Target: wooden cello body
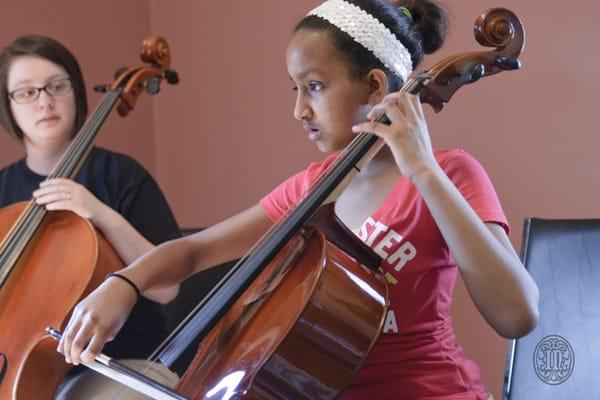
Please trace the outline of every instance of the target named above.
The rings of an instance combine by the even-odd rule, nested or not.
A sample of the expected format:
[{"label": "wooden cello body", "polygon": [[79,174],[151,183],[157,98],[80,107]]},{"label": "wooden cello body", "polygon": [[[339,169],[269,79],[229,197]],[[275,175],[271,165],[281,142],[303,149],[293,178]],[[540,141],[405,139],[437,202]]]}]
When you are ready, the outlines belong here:
[{"label": "wooden cello body", "polygon": [[[41,400],[52,399],[58,386],[70,367],[56,351],[56,342],[45,332],[48,326],[64,326],[74,306],[86,295],[100,284],[107,273],[123,268],[123,263],[110,244],[88,221],[69,211],[49,212],[33,200],[28,203],[17,203],[0,210],[0,400]],[[72,141],[48,179],[61,178],[74,179],[87,156],[102,125],[113,109],[117,109],[121,116],[125,116],[134,106],[140,94],[145,90],[152,94],[158,93],[163,77],[170,83],[177,83],[177,73],[166,69],[170,66],[170,52],[165,40],[156,36],[143,40],[141,58],[152,66],[121,70],[113,84],[104,88],[107,93]]]},{"label": "wooden cello body", "polygon": [[203,340],[194,361],[176,388],[177,392],[191,399],[228,398],[271,399],[332,399],[348,385],[363,363],[378,337],[384,322],[388,303],[387,285],[383,277],[360,263],[330,243],[318,229],[303,231],[290,240],[286,246],[236,302],[229,311]]},{"label": "wooden cello body", "polygon": [[[100,284],[107,273],[122,267],[123,263],[107,241],[88,221],[67,210],[49,214],[18,263],[15,269],[0,291],[0,372],[0,399],[52,399],[59,384],[70,367],[56,351],[56,343],[43,333],[47,325],[63,326],[71,312],[72,307],[83,297]],[[18,203],[0,210],[0,238],[4,238],[22,213],[28,203]]]}]

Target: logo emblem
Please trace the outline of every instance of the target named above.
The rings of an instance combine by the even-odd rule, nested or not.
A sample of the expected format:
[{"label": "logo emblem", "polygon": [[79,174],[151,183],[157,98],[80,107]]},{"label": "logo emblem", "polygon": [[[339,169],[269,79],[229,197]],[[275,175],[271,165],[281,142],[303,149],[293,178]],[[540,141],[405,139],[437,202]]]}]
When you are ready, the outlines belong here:
[{"label": "logo emblem", "polygon": [[563,337],[556,335],[550,335],[542,339],[536,347],[533,356],[533,361],[535,372],[540,379],[547,384],[552,385],[557,385],[561,384],[567,380],[573,372],[575,361],[575,354],[569,342]]}]

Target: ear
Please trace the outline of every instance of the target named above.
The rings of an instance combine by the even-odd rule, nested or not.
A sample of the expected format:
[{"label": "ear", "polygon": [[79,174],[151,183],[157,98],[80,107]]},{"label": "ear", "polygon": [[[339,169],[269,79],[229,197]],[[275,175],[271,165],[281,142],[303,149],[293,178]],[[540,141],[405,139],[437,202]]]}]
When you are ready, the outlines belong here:
[{"label": "ear", "polygon": [[388,82],[387,77],[384,71],[380,69],[372,69],[367,73],[366,79],[369,89],[369,94],[368,103],[372,105],[378,104],[384,97],[388,91]]}]

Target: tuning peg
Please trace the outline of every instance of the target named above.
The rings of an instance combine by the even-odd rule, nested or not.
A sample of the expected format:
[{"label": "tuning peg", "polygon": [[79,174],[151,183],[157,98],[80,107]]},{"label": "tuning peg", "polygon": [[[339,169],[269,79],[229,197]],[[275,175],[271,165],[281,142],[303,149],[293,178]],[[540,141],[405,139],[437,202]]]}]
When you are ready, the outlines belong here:
[{"label": "tuning peg", "polygon": [[521,68],[521,65],[520,60],[506,57],[502,56],[496,56],[493,63],[495,66],[503,70],[516,70]]},{"label": "tuning peg", "polygon": [[473,67],[470,72],[469,76],[465,79],[465,84],[469,84],[473,83],[477,81],[483,76],[485,72],[485,68],[483,64],[479,63],[478,63],[473,66]]},{"label": "tuning peg", "polygon": [[158,93],[160,90],[160,77],[156,76],[152,76],[147,80],[146,90],[150,95],[154,95]]},{"label": "tuning peg", "polygon": [[179,83],[179,78],[178,74],[175,70],[167,69],[164,72],[164,76],[166,80],[169,84],[175,84]]}]

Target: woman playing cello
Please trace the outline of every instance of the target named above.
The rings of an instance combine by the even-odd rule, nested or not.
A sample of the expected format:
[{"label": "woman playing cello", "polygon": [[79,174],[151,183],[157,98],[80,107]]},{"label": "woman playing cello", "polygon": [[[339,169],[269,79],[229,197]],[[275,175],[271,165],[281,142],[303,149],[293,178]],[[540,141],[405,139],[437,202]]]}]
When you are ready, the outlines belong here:
[{"label": "woman playing cello", "polygon": [[[48,37],[30,35],[17,38],[0,53],[0,122],[7,132],[24,146],[25,158],[0,170],[0,207],[34,198],[37,203],[45,206],[47,210],[69,210],[90,221],[108,240],[125,263],[130,263],[157,244],[178,237],[179,231],[171,210],[157,184],[141,165],[130,157],[99,148],[93,148],[81,168],[75,180],[61,179],[46,179],[84,123],[87,112],[86,90],[80,67],[71,52],[60,43]],[[107,353],[119,358],[132,359],[145,359],[167,334],[158,302],[167,303],[178,293],[177,284],[163,290],[145,292],[124,329],[106,348]],[[91,398],[81,391],[88,387],[95,393],[103,393],[99,385],[106,385],[108,381],[89,370],[72,376],[63,386],[63,398]],[[173,378],[167,371],[166,378]]]}]

